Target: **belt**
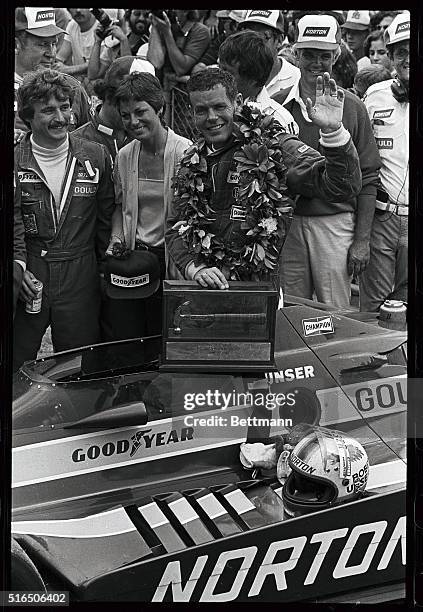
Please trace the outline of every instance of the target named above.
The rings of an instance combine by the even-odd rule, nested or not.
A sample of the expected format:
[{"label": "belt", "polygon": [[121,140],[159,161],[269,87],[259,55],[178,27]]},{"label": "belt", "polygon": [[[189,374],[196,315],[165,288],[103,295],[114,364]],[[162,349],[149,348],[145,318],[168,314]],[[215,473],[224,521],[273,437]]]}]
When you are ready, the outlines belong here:
[{"label": "belt", "polygon": [[391,201],[386,191],[378,187],[376,197],[376,209],[383,211],[391,212],[400,216],[408,216],[408,206],[398,205]]},{"label": "belt", "polygon": [[31,244],[29,240],[27,243],[27,250],[31,255],[42,258],[49,262],[73,260],[88,253],[94,253],[94,245],[87,245],[83,247],[75,248],[71,248],[64,250],[51,249],[51,251],[44,249],[40,246]]},{"label": "belt", "polygon": [[383,211],[391,212],[399,216],[408,216],[409,212],[409,207],[407,206],[396,205],[396,204],[389,202],[381,202],[376,199],[376,209]]}]

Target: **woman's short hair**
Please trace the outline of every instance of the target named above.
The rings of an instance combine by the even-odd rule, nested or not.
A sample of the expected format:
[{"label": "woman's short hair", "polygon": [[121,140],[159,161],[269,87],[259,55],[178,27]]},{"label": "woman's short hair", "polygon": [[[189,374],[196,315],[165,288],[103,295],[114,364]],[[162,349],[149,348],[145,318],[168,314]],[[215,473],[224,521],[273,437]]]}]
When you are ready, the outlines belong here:
[{"label": "woman's short hair", "polygon": [[370,57],[370,49],[372,42],[374,42],[378,40],[381,40],[384,44],[385,46],[384,40],[384,36],[383,31],[379,30],[374,30],[376,31],[371,32],[366,38],[364,42],[364,54],[368,57]]},{"label": "woman's short hair", "polygon": [[33,119],[34,113],[34,103],[42,102],[46,102],[53,96],[60,101],[69,99],[71,105],[74,98],[74,91],[65,74],[59,72],[51,69],[45,69],[27,73],[24,77],[23,81],[17,92],[17,101],[18,115],[29,128],[30,126],[29,120]]},{"label": "woman's short hair", "polygon": [[122,83],[117,89],[114,96],[117,107],[121,102],[130,100],[145,101],[157,112],[164,108],[165,104],[164,94],[160,82],[156,76],[146,72],[135,72],[124,77]]}]

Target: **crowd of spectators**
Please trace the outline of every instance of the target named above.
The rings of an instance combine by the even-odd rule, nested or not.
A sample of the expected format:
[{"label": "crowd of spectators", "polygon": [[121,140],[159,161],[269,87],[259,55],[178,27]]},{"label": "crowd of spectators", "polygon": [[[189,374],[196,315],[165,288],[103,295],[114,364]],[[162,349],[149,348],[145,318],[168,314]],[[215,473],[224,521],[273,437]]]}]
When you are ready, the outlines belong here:
[{"label": "crowd of spectators", "polygon": [[[175,267],[165,245],[166,224],[171,208],[172,181],[184,152],[191,143],[192,129],[176,134],[164,121],[171,116],[169,89],[176,81],[193,108],[193,83],[209,81],[212,91],[222,89],[228,106],[238,102],[221,73],[228,73],[242,102],[274,117],[286,133],[299,138],[308,148],[324,153],[320,123],[313,121],[308,101],[316,105],[316,78],[328,72],[340,89],[343,105],[342,130],[347,129],[358,156],[362,189],[331,202],[324,191],[311,195],[297,191],[291,228],[280,256],[279,277],[281,287],[290,294],[349,308],[352,279],[360,284],[361,309],[377,311],[387,297],[407,301],[408,141],[408,89],[410,16],[407,11],[338,11],[97,9],[20,7],[15,12],[15,261],[14,272],[15,336],[15,367],[36,355],[45,329],[51,325],[55,351],[94,341],[160,332],[156,317],[150,325],[134,325],[137,318],[147,321],[147,310],[159,312],[161,284],[151,295],[143,289],[142,303],[109,298],[106,288],[107,263],[119,244],[136,253],[141,263],[153,253],[159,261],[159,279],[189,277],[211,287],[200,267],[187,276],[184,269]],[[42,315],[25,312],[25,306],[35,295],[34,278],[44,282]],[[225,284],[217,271],[212,273],[216,287]],[[201,134],[200,122],[194,111],[194,123]],[[99,280],[94,281],[93,270],[100,271]],[[90,207],[80,207],[87,199]]]}]

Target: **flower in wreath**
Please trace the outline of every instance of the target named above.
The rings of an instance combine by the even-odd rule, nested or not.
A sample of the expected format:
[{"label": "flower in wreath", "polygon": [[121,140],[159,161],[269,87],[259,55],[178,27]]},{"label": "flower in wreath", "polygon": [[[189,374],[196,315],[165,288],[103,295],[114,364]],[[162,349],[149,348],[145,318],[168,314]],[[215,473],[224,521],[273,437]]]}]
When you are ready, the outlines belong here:
[{"label": "flower in wreath", "polygon": [[179,221],[174,225],[196,263],[202,263],[220,268],[229,280],[250,278],[256,280],[266,278],[277,269],[279,255],[289,227],[292,214],[292,204],[286,184],[286,173],[280,136],[284,129],[272,116],[261,113],[259,109],[244,105],[234,119],[234,135],[241,145],[232,158],[236,163],[236,172],[239,176],[238,188],[234,197],[236,205],[245,210],[245,219],[240,227],[245,230],[245,244],[227,242],[210,232],[210,226],[215,220],[215,213],[210,204],[214,195],[207,165],[207,147],[204,139],[200,139],[185,152],[180,164],[180,169],[174,180],[174,201],[179,213]]}]

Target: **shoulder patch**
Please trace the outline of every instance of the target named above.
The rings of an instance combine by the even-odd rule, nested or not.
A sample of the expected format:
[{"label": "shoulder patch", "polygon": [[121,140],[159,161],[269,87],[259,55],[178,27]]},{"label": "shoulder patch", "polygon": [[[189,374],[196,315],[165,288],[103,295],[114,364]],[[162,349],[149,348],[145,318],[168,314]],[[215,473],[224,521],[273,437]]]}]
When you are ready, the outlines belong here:
[{"label": "shoulder patch", "polygon": [[304,144],[305,145],[300,146],[297,150],[298,153],[302,153],[309,149],[310,147],[308,145]]}]

